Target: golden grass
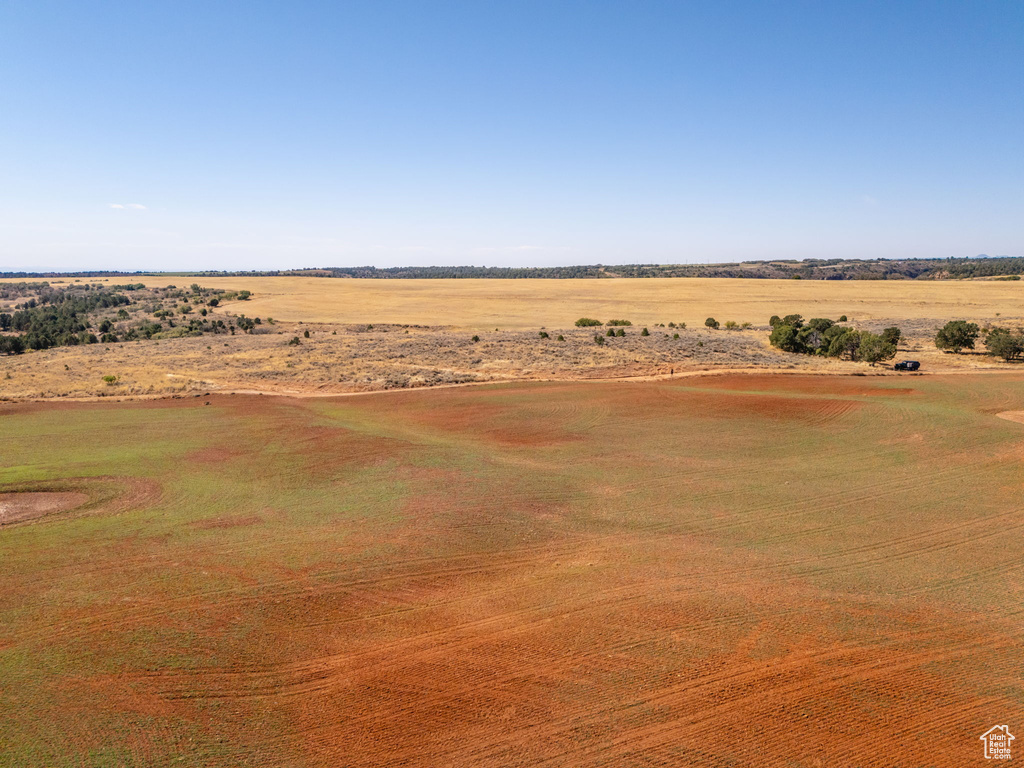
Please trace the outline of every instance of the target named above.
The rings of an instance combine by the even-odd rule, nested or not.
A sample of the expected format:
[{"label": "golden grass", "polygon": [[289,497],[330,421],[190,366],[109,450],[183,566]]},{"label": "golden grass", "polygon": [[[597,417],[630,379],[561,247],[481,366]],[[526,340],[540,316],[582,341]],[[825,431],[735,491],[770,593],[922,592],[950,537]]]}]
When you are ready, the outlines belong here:
[{"label": "golden grass", "polygon": [[[764,324],[772,314],[800,313],[807,317],[848,315],[852,322],[874,319],[990,319],[998,315],[1018,317],[1024,304],[1024,282],[962,281],[820,281],[687,278],[581,280],[506,280],[484,279],[448,280],[371,280],[289,277],[187,277],[159,275],[135,278],[151,286],[197,282],[208,287],[251,290],[255,297],[246,305],[235,305],[235,311],[287,321],[354,323],[398,323],[453,326],[468,329],[568,327],[579,317],[626,318],[641,324],[672,321],[701,326],[706,317]],[[105,280],[124,283],[124,277]]]}]

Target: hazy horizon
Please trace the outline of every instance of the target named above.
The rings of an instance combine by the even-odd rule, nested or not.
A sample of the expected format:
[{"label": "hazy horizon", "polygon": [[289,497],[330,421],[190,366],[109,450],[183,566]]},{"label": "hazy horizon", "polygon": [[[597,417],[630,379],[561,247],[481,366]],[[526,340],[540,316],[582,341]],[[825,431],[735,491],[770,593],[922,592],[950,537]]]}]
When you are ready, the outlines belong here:
[{"label": "hazy horizon", "polygon": [[466,2],[240,3],[14,2],[0,8],[1,139],[6,149],[0,181],[0,271],[291,269],[324,266],[546,266],[703,263],[804,258],[942,258],[984,253],[1024,255],[1024,5],[1013,2],[968,3],[567,2],[497,5]]}]

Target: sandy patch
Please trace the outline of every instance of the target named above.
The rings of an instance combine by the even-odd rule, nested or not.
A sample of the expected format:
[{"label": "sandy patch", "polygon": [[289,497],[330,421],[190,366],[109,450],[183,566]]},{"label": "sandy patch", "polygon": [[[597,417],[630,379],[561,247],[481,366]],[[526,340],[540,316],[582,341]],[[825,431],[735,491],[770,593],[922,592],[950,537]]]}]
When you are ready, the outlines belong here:
[{"label": "sandy patch", "polygon": [[1019,411],[1008,411],[997,413],[997,417],[1010,421],[1024,424],[1024,410]]},{"label": "sandy patch", "polygon": [[21,493],[0,493],[0,526],[32,519],[59,512],[68,511],[84,504],[89,498],[87,494],[79,492],[25,492]]}]

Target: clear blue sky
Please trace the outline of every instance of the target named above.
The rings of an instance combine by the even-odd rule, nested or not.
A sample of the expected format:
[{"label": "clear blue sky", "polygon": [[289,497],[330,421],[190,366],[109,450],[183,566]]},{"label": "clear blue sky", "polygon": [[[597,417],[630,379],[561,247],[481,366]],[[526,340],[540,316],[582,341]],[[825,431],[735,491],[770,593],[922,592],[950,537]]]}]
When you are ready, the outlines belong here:
[{"label": "clear blue sky", "polygon": [[477,264],[494,265],[720,261],[763,258],[1024,255],[1024,1],[830,2],[466,1],[117,2],[4,0],[0,13],[0,268],[119,269],[280,268],[321,265]]}]

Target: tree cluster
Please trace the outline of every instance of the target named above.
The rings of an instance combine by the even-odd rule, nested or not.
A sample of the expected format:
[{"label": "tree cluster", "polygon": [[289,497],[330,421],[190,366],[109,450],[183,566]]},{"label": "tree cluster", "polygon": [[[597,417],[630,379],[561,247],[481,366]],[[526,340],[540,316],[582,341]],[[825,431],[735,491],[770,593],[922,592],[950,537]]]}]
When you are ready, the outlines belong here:
[{"label": "tree cluster", "polygon": [[[194,282],[188,290],[170,286],[148,290],[140,283],[109,287],[87,284],[55,288],[46,283],[0,283],[0,291],[8,298],[27,298],[15,305],[14,312],[0,312],[0,354],[19,354],[27,350],[40,350],[52,347],[176,337],[226,333],[234,334],[237,329],[250,334],[262,321],[258,318],[238,317],[211,318],[207,309],[227,297],[245,300],[251,295],[247,290],[231,295],[219,289],[204,289]],[[133,294],[138,298],[131,298],[121,291]]]},{"label": "tree cluster", "polygon": [[888,327],[880,334],[855,329],[825,318],[814,318],[805,322],[798,313],[782,317],[774,316],[768,321],[771,327],[770,344],[786,352],[826,356],[874,364],[893,358],[901,337],[901,330],[896,327]]}]

